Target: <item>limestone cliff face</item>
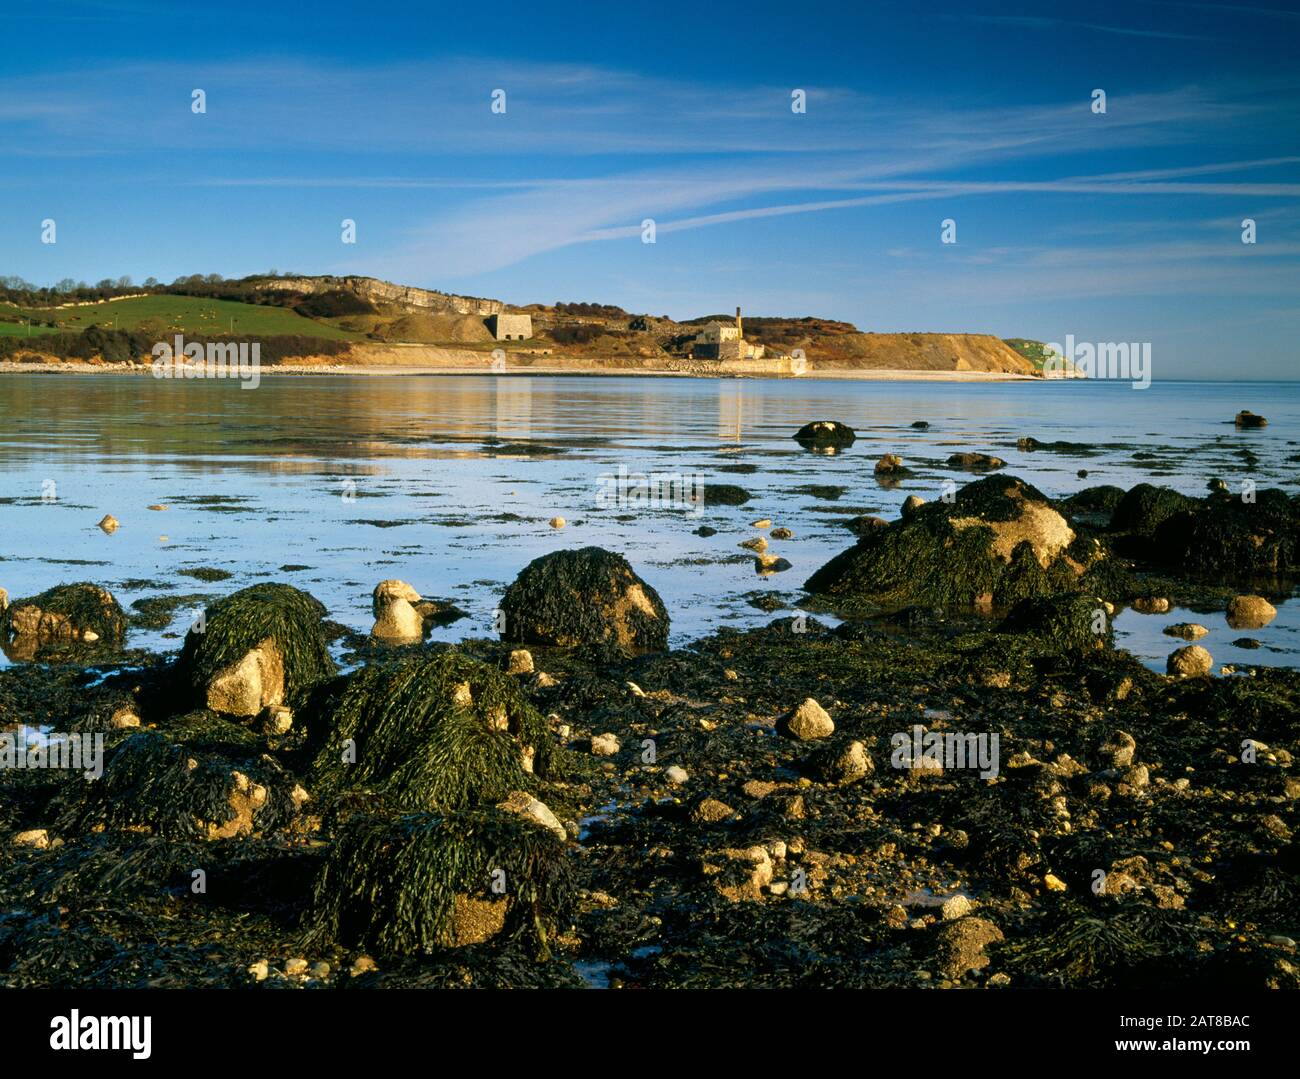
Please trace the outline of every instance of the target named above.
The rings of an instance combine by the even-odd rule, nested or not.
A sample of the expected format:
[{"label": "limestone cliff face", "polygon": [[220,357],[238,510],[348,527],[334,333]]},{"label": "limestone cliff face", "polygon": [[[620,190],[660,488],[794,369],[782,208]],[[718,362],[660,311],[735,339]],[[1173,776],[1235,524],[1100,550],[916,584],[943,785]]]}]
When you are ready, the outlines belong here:
[{"label": "limestone cliff face", "polygon": [[283,289],[312,294],[341,290],[348,291],[379,306],[393,306],[423,311],[453,313],[483,317],[503,312],[504,305],[496,300],[461,296],[424,289],[398,285],[372,278],[359,276],[282,278],[267,279],[267,284]]},{"label": "limestone cliff face", "polygon": [[885,369],[916,371],[980,372],[1033,375],[1038,373],[1033,364],[996,337],[982,334],[901,333],[857,333],[811,338],[804,347],[812,366],[828,368]]}]

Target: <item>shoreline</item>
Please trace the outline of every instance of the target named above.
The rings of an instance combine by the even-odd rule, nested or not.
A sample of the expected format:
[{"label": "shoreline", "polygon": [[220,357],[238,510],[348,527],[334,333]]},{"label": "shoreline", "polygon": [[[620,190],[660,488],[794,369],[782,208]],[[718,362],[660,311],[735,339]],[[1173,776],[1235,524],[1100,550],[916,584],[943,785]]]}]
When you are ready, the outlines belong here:
[{"label": "shoreline", "polygon": [[[779,374],[768,371],[756,371],[752,374],[735,371],[702,372],[698,371],[628,367],[605,367],[586,362],[578,367],[554,365],[510,365],[501,370],[487,365],[448,364],[444,365],[350,364],[285,364],[260,367],[258,376],[451,376],[622,377],[723,379],[839,380],[860,381],[984,383],[989,382],[1046,382],[1039,376],[1004,372],[915,370],[880,368],[841,368],[811,369],[803,374]],[[104,375],[149,377],[152,373],[148,365],[121,365],[65,362],[36,364],[0,361],[0,375]]]}]

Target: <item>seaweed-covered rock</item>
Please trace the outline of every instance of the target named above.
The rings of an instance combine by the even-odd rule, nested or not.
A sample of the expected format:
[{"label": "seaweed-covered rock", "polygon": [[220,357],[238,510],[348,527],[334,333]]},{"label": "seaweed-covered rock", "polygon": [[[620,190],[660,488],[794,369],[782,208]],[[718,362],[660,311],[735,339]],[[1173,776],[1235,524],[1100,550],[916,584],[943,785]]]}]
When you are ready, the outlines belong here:
[{"label": "seaweed-covered rock", "polygon": [[973,472],[993,471],[1005,467],[1006,462],[1000,458],[975,452],[964,452],[950,455],[946,463],[951,467]]},{"label": "seaweed-covered rock", "polygon": [[759,900],[773,880],[774,867],[769,853],[764,846],[757,845],[747,848],[728,848],[707,853],[701,860],[701,871],[721,896],[733,903]]},{"label": "seaweed-covered rock", "polygon": [[335,665],[329,654],[322,623],[326,611],[323,605],[309,594],[284,584],[263,584],[245,588],[208,606],[201,624],[188,632],[177,668],[195,695],[213,710],[235,715],[255,715],[265,707],[294,700],[335,673]]},{"label": "seaweed-covered rock", "polygon": [[805,448],[831,452],[851,446],[856,439],[856,433],[853,428],[837,421],[822,420],[810,422],[799,429],[792,437]]},{"label": "seaweed-covered rock", "polygon": [[542,716],[527,702],[514,680],[499,670],[452,650],[378,666],[364,667],[321,691],[309,710],[308,724],[314,789],[333,792],[349,786],[374,790],[394,809],[451,811],[472,805],[496,803],[528,784],[528,773],[549,774],[553,757],[552,739]]},{"label": "seaweed-covered rock", "polygon": [[1146,483],[1140,483],[1123,495],[1114,508],[1110,524],[1111,530],[1129,532],[1146,537],[1152,536],[1159,525],[1169,518],[1196,505],[1196,500],[1169,488],[1159,487]]},{"label": "seaweed-covered rock", "polygon": [[1235,425],[1240,428],[1259,428],[1267,426],[1268,422],[1266,418],[1261,415],[1256,414],[1248,410],[1241,410],[1236,415],[1234,421]]},{"label": "seaweed-covered rock", "polygon": [[905,518],[860,539],[857,545],[832,559],[804,583],[809,592],[879,604],[916,603],[970,605],[979,601],[1007,605],[1029,597],[1076,591],[1084,566],[1070,554],[1076,533],[1038,490],[1014,477],[985,477],[962,488],[952,502],[936,501],[916,508]]},{"label": "seaweed-covered rock", "polygon": [[1101,600],[1083,594],[1027,598],[1016,604],[999,627],[1000,632],[1035,634],[1049,643],[1054,651],[1084,650],[1089,651],[1104,647],[1111,643],[1113,630],[1105,608]]},{"label": "seaweed-covered rock", "polygon": [[1155,530],[1150,555],[1157,561],[1195,575],[1285,575],[1300,570],[1300,506],[1279,489],[1260,490],[1252,502],[1216,492],[1165,518]]},{"label": "seaweed-covered rock", "polygon": [[889,522],[879,516],[869,515],[858,515],[843,521],[844,526],[859,537],[868,536],[877,530],[889,527]]},{"label": "seaweed-covered rock", "polygon": [[744,504],[752,498],[751,493],[739,485],[729,484],[708,483],[703,485],[701,492],[697,497],[703,506],[739,506]]},{"label": "seaweed-covered rock", "polygon": [[310,936],[315,940],[368,948],[383,954],[412,955],[482,943],[493,938],[530,937],[541,952],[571,907],[576,893],[562,843],[546,829],[501,810],[486,807],[445,817],[423,812],[393,819],[368,815],[351,819],[337,838],[314,887]]},{"label": "seaweed-covered rock", "polygon": [[16,658],[34,658],[43,651],[77,643],[119,645],[124,638],[127,622],[124,611],[109,591],[91,583],[60,584],[34,597],[15,600],[0,608],[0,635],[10,647]]},{"label": "seaweed-covered rock", "polygon": [[501,632],[502,640],[570,647],[587,644],[610,644],[634,651],[661,651],[667,648],[669,616],[657,592],[637,576],[623,556],[595,547],[554,552],[532,561],[508,588],[500,606],[506,622]]},{"label": "seaweed-covered rock", "polygon": [[1109,524],[1116,508],[1126,493],[1122,488],[1112,485],[1100,485],[1086,488],[1064,500],[1063,505],[1072,516],[1085,517],[1095,517],[1098,524]]},{"label": "seaweed-covered rock", "polygon": [[143,731],[127,737],[107,753],[102,777],[92,783],[76,784],[64,799],[56,830],[75,834],[99,827],[145,831],[165,837],[213,840],[241,837],[287,827],[307,800],[307,792],[268,757],[236,759],[201,752],[192,746],[180,745],[161,732]]}]

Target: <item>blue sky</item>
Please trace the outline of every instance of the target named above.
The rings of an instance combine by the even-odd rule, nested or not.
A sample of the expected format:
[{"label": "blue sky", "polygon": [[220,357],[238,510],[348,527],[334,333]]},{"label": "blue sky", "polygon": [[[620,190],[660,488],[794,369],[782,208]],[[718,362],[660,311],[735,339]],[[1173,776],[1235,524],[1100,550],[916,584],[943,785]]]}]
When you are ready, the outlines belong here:
[{"label": "blue sky", "polygon": [[[356,273],[520,303],[592,300],[679,318],[727,310],[846,319],[869,331],[983,332],[1058,341],[1152,341],[1156,377],[1255,378],[1300,376],[1300,7],[1142,1],[1080,5],[984,3],[434,5],[290,4],[0,3],[7,43],[0,73],[0,271],[36,281],[265,272]],[[57,244],[41,244],[40,222],[57,221]],[[1258,243],[1242,244],[1242,219],[1256,220]],[[357,243],[340,242],[342,219],[356,221]],[[943,220],[956,221],[957,244],[940,243]],[[193,89],[206,91],[207,113],[191,112]],[[791,111],[792,90],[806,91],[806,113]],[[656,221],[656,243],[640,241],[644,219]],[[1091,111],[1093,90],[1106,91],[1106,114]],[[495,89],[506,91],[505,113],[490,110]]]}]

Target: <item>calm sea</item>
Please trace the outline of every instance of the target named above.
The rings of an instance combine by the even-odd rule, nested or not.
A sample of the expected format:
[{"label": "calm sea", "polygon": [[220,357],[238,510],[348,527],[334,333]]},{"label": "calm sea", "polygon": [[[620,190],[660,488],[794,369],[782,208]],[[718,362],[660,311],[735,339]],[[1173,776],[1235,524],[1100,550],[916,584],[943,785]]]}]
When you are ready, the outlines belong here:
[{"label": "calm sea", "polygon": [[[436,633],[441,639],[488,635],[499,594],[528,561],[556,548],[594,544],[621,552],[661,594],[671,613],[675,645],[724,625],[753,625],[775,618],[752,605],[754,593],[773,592],[793,603],[807,574],[854,541],[842,522],[857,512],[895,517],[905,496],[939,497],[944,479],[969,479],[942,466],[949,453],[967,449],[997,454],[1019,475],[1055,497],[1101,482],[1126,487],[1144,480],[1203,495],[1210,477],[1296,491],[1300,477],[1300,383],[1154,383],[1147,391],[1105,382],[963,384],[595,377],[268,377],[253,391],[233,381],[167,381],[125,376],[16,376],[0,378],[0,583],[17,598],[65,581],[90,580],[109,586],[122,603],[165,594],[220,595],[259,580],[284,580],[315,593],[336,619],[363,631],[370,626],[369,593],[378,579],[401,577],[426,596],[452,599],[471,616]],[[1300,603],[1286,603],[1273,626],[1253,633],[1265,648],[1245,652],[1221,615],[1181,610],[1155,617],[1126,612],[1116,621],[1120,641],[1158,669],[1177,642],[1159,631],[1176,620],[1202,621],[1216,662],[1296,664],[1300,659]],[[789,437],[805,421],[838,418],[860,432],[853,449],[829,458],[804,451]],[[671,503],[673,479],[740,484],[754,495],[745,506],[704,509]],[[793,539],[771,543],[792,569],[763,577],[737,543],[756,534],[748,523],[763,516],[794,531]],[[131,644],[174,650],[191,616],[184,608],[167,631],[132,631]],[[915,474],[895,488],[877,483],[872,465],[885,452],[900,454]],[[658,474],[665,501],[621,504],[615,492]],[[1019,451],[1020,436],[1081,444],[1068,452]],[[1267,429],[1238,432],[1231,419],[1243,407],[1268,416]],[[225,570],[231,578],[209,584],[181,572],[195,567]],[[111,536],[95,527],[105,513],[121,521]]]}]

